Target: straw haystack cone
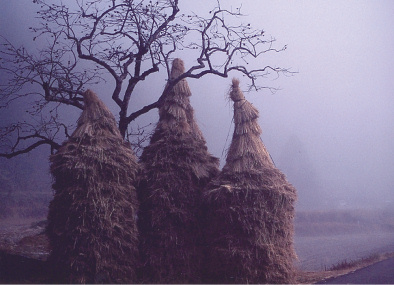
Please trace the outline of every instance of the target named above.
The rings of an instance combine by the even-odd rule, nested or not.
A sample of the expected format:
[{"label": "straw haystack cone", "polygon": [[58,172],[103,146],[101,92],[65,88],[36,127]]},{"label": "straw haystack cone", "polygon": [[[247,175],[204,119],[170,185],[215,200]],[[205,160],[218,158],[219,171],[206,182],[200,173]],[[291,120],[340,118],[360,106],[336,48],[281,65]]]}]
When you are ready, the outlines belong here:
[{"label": "straw haystack cone", "polygon": [[205,219],[206,224],[205,235],[207,245],[204,281],[210,283],[289,283],[293,282],[293,261],[295,254],[293,247],[293,228],[294,204],[296,197],[296,192],[293,186],[287,182],[286,178],[274,165],[260,137],[261,131],[257,121],[258,117],[258,110],[245,99],[239,88],[239,81],[234,79],[230,96],[234,103],[234,119],[235,127],[232,142],[227,155],[226,163],[220,175],[209,184],[203,195],[203,206],[206,212]]},{"label": "straw haystack cone", "polygon": [[77,127],[69,139],[61,147],[58,152],[50,157],[51,165],[51,172],[54,178],[54,199],[50,204],[48,218],[48,233],[52,250],[49,261],[53,266],[55,281],[65,283],[128,283],[136,281],[136,270],[138,258],[138,232],[136,222],[136,217],[138,205],[134,183],[137,170],[136,158],[130,147],[122,138],[118,130],[115,119],[111,113],[92,91],[88,90],[84,95],[85,108],[78,121]]},{"label": "straw haystack cone", "polygon": [[[151,138],[150,145],[145,148],[140,159],[142,170],[142,177],[138,190],[141,205],[139,215],[139,225],[141,236],[142,274],[142,282],[155,283],[195,283],[200,281],[202,256],[200,246],[199,211],[200,207],[201,191],[211,179],[214,176],[218,174],[218,159],[210,155],[207,149],[205,140],[194,119],[193,111],[189,101],[191,93],[186,80],[182,80],[168,93],[165,101],[159,110],[159,121]],[[184,72],[183,62],[179,59],[175,59],[173,63],[171,77],[175,79]]]}]

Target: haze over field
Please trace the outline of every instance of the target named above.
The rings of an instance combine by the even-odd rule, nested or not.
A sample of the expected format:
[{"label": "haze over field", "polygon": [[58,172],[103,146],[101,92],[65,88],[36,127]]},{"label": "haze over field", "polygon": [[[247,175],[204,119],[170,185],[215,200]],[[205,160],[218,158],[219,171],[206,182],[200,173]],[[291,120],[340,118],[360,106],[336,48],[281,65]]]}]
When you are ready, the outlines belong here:
[{"label": "haze over field", "polygon": [[[394,79],[394,57],[393,53],[394,39],[394,2],[389,0],[383,1],[336,0],[332,1],[305,1],[225,0],[222,6],[232,10],[242,5],[241,10],[246,16],[240,19],[263,29],[278,40],[275,44],[278,49],[287,44],[287,51],[267,55],[267,62],[259,63],[289,68],[298,73],[291,77],[267,78],[265,85],[282,89],[273,94],[268,90],[246,93],[247,98],[260,110],[260,124],[263,130],[262,138],[277,167],[283,171],[298,190],[298,209],[343,208],[392,208],[394,201]],[[198,80],[188,80],[193,95],[191,99],[199,125],[204,134],[211,152],[224,163],[226,150],[231,140],[232,130],[232,108],[227,98],[231,78],[223,79],[209,76]],[[37,49],[28,30],[29,26],[38,24],[34,19],[37,6],[28,0],[2,1],[0,16],[0,34],[17,45],[22,44],[33,51]],[[48,169],[48,148],[42,147],[33,154],[9,161],[1,158],[0,165],[2,171],[23,185],[31,185],[30,181],[36,181],[36,188],[48,187],[47,192],[51,193]],[[160,94],[165,84],[163,74],[157,74],[140,86],[132,110],[136,110],[149,103]],[[181,1],[181,7],[198,13],[207,13],[217,1]],[[110,79],[106,84],[92,87],[110,107],[116,116],[118,111],[110,98],[103,97],[112,93],[113,83]],[[18,105],[0,112],[2,124],[17,116]],[[158,110],[154,110],[137,120],[140,125],[156,123]],[[180,51],[173,55],[184,59],[186,67],[192,63],[184,52]],[[75,110],[68,114],[71,119],[77,119],[79,112]],[[247,90],[246,81],[240,77],[242,89]],[[259,66],[257,62],[250,62],[250,66]]]}]

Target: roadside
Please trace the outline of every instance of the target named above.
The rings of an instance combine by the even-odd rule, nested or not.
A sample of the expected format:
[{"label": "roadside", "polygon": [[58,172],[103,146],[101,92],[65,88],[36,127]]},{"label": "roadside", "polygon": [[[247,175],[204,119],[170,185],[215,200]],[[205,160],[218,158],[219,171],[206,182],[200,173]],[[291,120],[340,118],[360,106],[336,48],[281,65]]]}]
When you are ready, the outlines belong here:
[{"label": "roadside", "polygon": [[364,268],[355,271],[346,275],[334,278],[331,278],[320,283],[319,284],[372,284],[393,284],[394,278],[394,270],[393,272],[394,264],[394,257],[379,262]]},{"label": "roadside", "polygon": [[296,282],[300,284],[324,284],[324,281],[346,275],[375,264],[379,263],[379,262],[394,258],[394,252],[385,254],[375,255],[370,257],[355,261],[351,262],[341,262],[333,266],[330,270],[317,272],[307,272],[301,271],[297,273],[297,277]]}]

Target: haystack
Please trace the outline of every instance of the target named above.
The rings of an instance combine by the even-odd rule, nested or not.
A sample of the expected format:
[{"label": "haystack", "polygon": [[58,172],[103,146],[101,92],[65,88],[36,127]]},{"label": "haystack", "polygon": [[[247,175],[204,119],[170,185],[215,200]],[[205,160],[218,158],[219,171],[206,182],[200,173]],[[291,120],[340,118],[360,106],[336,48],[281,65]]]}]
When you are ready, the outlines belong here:
[{"label": "haystack", "polygon": [[[141,205],[139,216],[139,227],[141,236],[142,274],[142,282],[157,283],[195,283],[200,281],[202,253],[199,244],[200,240],[199,209],[202,190],[214,175],[218,174],[218,159],[210,155],[207,149],[205,140],[194,119],[193,110],[189,101],[191,93],[186,80],[182,80],[168,93],[165,101],[159,109],[159,121],[151,138],[150,145],[145,148],[140,159],[142,170],[142,177],[138,191]],[[184,72],[183,62],[176,58],[173,62],[171,77],[176,78]]]},{"label": "haystack", "polygon": [[257,121],[258,117],[258,110],[245,99],[239,88],[239,81],[234,79],[230,96],[234,103],[234,119],[235,127],[231,145],[228,151],[226,163],[220,175],[210,183],[204,192],[203,199],[206,226],[205,235],[207,244],[204,281],[210,283],[293,283],[293,261],[295,254],[293,247],[293,228],[294,204],[296,197],[296,191],[292,185],[288,183],[284,175],[274,165],[260,137],[261,131]]},{"label": "haystack", "polygon": [[84,95],[85,108],[78,121],[77,127],[69,139],[61,147],[58,152],[50,157],[51,171],[54,178],[54,199],[50,204],[48,218],[48,231],[52,252],[49,259],[54,268],[54,277],[57,281],[67,283],[129,283],[136,280],[136,272],[138,257],[138,233],[136,221],[136,216],[138,208],[137,195],[134,187],[137,169],[136,158],[129,145],[122,138],[118,130],[115,119],[111,113],[92,91],[88,90]]}]

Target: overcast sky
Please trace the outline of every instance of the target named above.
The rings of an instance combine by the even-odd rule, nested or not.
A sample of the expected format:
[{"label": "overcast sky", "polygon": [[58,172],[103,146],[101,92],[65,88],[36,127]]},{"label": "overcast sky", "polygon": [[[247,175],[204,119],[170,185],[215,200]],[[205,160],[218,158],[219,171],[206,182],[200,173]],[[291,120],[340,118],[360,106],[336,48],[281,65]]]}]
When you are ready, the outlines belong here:
[{"label": "overcast sky", "polygon": [[[282,88],[274,95],[268,91],[247,93],[246,97],[260,110],[260,121],[263,131],[262,138],[277,165],[297,188],[300,196],[299,207],[336,207],[347,208],[376,206],[381,207],[392,207],[394,202],[394,59],[393,53],[394,41],[394,1],[389,0],[371,1],[320,1],[316,0],[303,1],[222,0],[225,7],[237,7],[242,4],[242,12],[247,15],[244,21],[261,28],[277,39],[277,48],[287,44],[288,50],[271,58],[269,62],[299,72],[294,77],[282,77],[273,81],[267,81],[265,85]],[[206,138],[210,151],[224,162],[225,152],[231,140],[232,107],[226,98],[231,80],[207,77],[200,80],[189,80],[193,95],[191,100],[200,126]],[[26,32],[34,15],[30,9],[33,5],[30,0],[1,0],[0,33],[18,44],[30,42],[32,37]],[[182,1],[181,6],[199,13],[216,1]],[[151,94],[158,94],[166,82],[159,82],[149,90]],[[141,120],[156,119],[156,109]],[[178,56],[184,59],[186,67],[192,63],[179,52]],[[246,83],[241,79],[241,86],[246,90]],[[265,62],[250,63],[260,65]]]}]

